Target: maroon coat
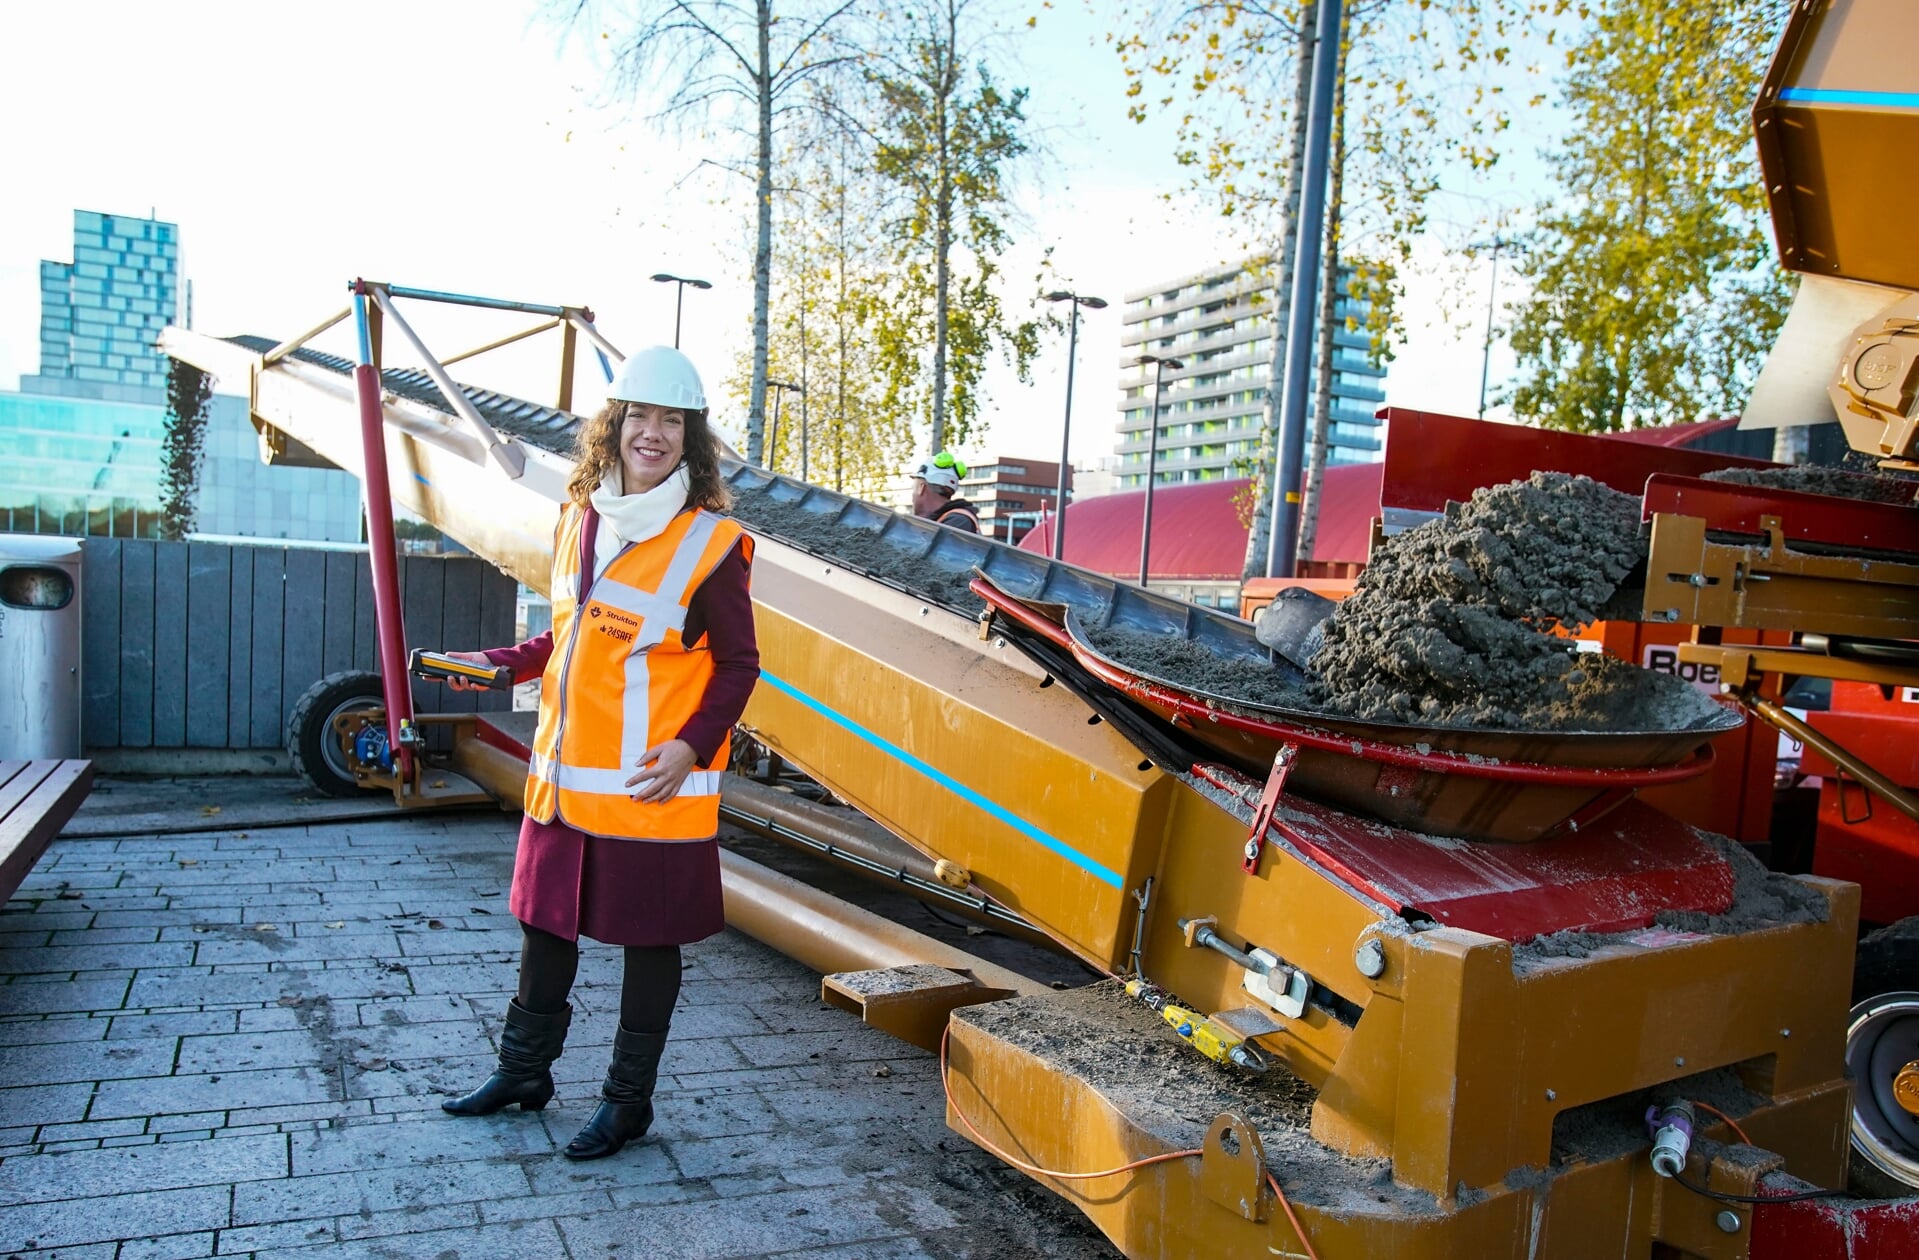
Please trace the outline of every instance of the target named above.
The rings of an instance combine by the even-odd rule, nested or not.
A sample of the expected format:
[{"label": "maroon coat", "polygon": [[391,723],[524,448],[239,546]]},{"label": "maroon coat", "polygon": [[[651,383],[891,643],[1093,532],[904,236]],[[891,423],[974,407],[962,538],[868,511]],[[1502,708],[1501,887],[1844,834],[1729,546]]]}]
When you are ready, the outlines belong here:
[{"label": "maroon coat", "polygon": [[[717,840],[664,842],[602,837],[577,831],[557,816],[551,824],[523,818],[510,901],[511,912],[523,922],[570,940],[582,935],[608,944],[646,946],[687,944],[714,934],[724,927]],[[677,736],[692,746],[701,767],[710,765],[727,741],[753,690],[759,667],[746,557],[737,547],[704,581],[690,599],[682,639],[690,648],[705,642],[716,667],[697,708]],[[554,648],[550,631],[516,647],[486,651],[493,664],[512,666],[516,683],[539,677]],[[582,575],[590,575],[599,515],[588,508],[582,535]],[[583,604],[590,593],[590,581],[580,597]],[[558,700],[543,694],[542,705]]]}]

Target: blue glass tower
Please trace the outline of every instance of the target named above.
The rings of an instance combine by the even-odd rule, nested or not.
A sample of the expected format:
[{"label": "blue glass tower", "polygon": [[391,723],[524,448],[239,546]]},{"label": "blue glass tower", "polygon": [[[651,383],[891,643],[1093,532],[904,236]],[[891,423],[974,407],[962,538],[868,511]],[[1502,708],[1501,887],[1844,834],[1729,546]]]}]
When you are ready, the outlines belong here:
[{"label": "blue glass tower", "polygon": [[178,306],[179,242],[175,224],[82,210],[75,212],[73,263],[41,261],[41,372],[21,379],[22,392],[157,403],[163,401],[167,364],[155,346],[160,332],[175,319]]}]

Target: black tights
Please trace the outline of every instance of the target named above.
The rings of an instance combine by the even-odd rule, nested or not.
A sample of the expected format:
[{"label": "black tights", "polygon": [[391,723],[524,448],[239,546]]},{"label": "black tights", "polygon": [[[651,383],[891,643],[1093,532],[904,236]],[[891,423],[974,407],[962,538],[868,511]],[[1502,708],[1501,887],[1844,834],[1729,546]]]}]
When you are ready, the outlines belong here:
[{"label": "black tights", "polygon": [[[681,957],[678,945],[651,947],[625,946],[620,1025],[633,1032],[662,1034],[669,1026],[681,983]],[[518,1003],[531,1013],[554,1014],[565,1006],[577,973],[579,944],[522,922],[524,938],[518,990]]]}]

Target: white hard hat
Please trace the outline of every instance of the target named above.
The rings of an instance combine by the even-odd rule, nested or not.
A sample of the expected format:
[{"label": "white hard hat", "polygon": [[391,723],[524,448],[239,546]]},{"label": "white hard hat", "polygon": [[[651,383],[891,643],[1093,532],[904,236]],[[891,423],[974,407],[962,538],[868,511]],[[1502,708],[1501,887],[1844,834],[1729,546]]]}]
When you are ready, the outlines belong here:
[{"label": "white hard hat", "polygon": [[923,480],[930,486],[957,493],[964,465],[959,463],[949,454],[943,452],[938,456],[928,456],[916,462],[907,469],[906,475],[911,478]]},{"label": "white hard hat", "polygon": [[625,359],[608,393],[609,400],[646,403],[689,411],[704,411],[707,405],[699,373],[689,358],[679,350],[669,346],[652,346],[638,351]]}]

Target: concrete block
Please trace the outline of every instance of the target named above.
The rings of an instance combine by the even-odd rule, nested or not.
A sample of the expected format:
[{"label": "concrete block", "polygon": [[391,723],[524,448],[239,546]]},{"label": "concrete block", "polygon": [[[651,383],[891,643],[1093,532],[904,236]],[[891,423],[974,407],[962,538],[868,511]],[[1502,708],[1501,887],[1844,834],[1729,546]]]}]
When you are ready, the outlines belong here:
[{"label": "concrete block", "polygon": [[0,1015],[43,1015],[73,1012],[89,1013],[115,1010],[123,1007],[131,976],[119,977],[84,977],[73,980],[62,979],[57,983],[24,983],[18,978],[11,984],[0,985]]},{"label": "concrete block", "polygon": [[518,1164],[472,1161],[459,1167],[457,1176],[447,1169],[428,1166],[284,1177],[278,1180],[248,1182],[234,1188],[234,1219],[236,1226],[324,1218],[525,1196],[530,1191],[527,1177]]},{"label": "concrete block", "polygon": [[[338,1238],[336,1229],[331,1219],[321,1219],[238,1226],[220,1231],[217,1242],[219,1256],[252,1254],[289,1248],[315,1248],[297,1253],[307,1257],[316,1257],[322,1254],[317,1245],[332,1243]],[[332,1255],[329,1247],[325,1254]]]},{"label": "concrete block", "polygon": [[[437,1230],[406,1236],[407,1255],[457,1257],[461,1260],[527,1260],[531,1258],[563,1255],[561,1240],[551,1221],[506,1222],[451,1230]],[[380,1239],[343,1242],[327,1249],[327,1260],[390,1260],[394,1253],[392,1242]],[[310,1253],[256,1250],[256,1260],[311,1260]]]},{"label": "concrete block", "polygon": [[446,1176],[458,1179],[480,1160],[508,1160],[555,1153],[555,1145],[542,1126],[516,1109],[490,1117],[453,1117],[437,1110],[430,1117],[405,1119],[385,1124],[357,1124],[290,1135],[291,1169],[295,1177],[324,1173],[367,1171],[388,1167],[444,1166]]},{"label": "concrete block", "polygon": [[188,1036],[180,1039],[177,1071],[182,1074],[244,1071],[254,1069],[292,1067],[330,1061],[327,1052],[329,1038],[324,1031],[302,1030],[280,1032],[242,1032],[203,1036]]},{"label": "concrete block", "polygon": [[226,1113],[227,1122],[233,1125],[271,1124],[284,1127],[300,1124],[359,1119],[371,1115],[372,1110],[368,1100],[354,1100],[344,1101],[328,1100],[323,1102],[238,1109]]},{"label": "concrete block", "polygon": [[177,943],[150,943],[144,944],[75,945],[32,949],[0,950],[0,974],[79,972],[135,968],[182,966],[192,963],[192,945]]},{"label": "concrete block", "polygon": [[431,1231],[442,1231],[481,1225],[481,1213],[477,1204],[465,1203],[341,1217],[336,1220],[335,1227],[340,1239],[351,1240],[405,1236],[404,1245],[410,1247],[412,1237]]},{"label": "concrete block", "polygon": [[237,1018],[236,1027],[228,1030],[246,1034],[273,1033],[297,1031],[322,1021],[329,1022],[338,1014],[330,1009],[331,1003],[324,999],[317,999],[295,1006],[284,1006],[277,1003],[264,1007],[242,1008],[234,1012]]},{"label": "concrete block", "polygon": [[[56,947],[93,945],[153,943],[159,939],[159,928],[149,926],[127,926],[109,927],[95,925],[80,929],[72,929],[53,932],[47,944]],[[0,941],[0,945],[12,943]]]},{"label": "concrete block", "polygon": [[[734,1199],[663,1205],[643,1212],[623,1212],[562,1220],[558,1225],[573,1255],[602,1255],[614,1252],[643,1255],[670,1255],[683,1260],[720,1260],[731,1257],[760,1257],[789,1251],[811,1254],[825,1247],[898,1237],[910,1231],[883,1218],[874,1197],[858,1186],[823,1190],[801,1189]],[[941,1220],[923,1222],[934,1228],[951,1223],[951,1217],[940,1211]]]},{"label": "concrete block", "polygon": [[87,1119],[88,1102],[94,1091],[90,1084],[75,1083],[56,1086],[22,1087],[0,1089],[0,1114],[10,1128],[77,1123]]},{"label": "concrete block", "polygon": [[227,1113],[223,1111],[210,1111],[148,1117],[145,1122],[147,1133],[163,1134],[179,1132],[209,1131],[223,1127],[227,1121]]},{"label": "concrete block", "polygon": [[616,1205],[604,1189],[564,1194],[550,1194],[481,1203],[479,1207],[483,1221],[489,1223],[505,1221],[555,1219],[609,1210]]},{"label": "concrete block", "polygon": [[303,1067],[179,1076],[142,1081],[106,1081],[98,1089],[89,1118],[171,1114],[318,1102],[331,1098],[338,1087],[316,1067]]},{"label": "concrete block", "polygon": [[38,1140],[43,1143],[120,1137],[144,1133],[144,1120],[137,1117],[107,1121],[98,1121],[42,1126],[38,1134]]},{"label": "concrete block", "polygon": [[12,1205],[152,1191],[223,1185],[283,1177],[287,1167],[287,1138],[278,1134],[216,1142],[161,1144],[77,1152],[52,1158],[0,1162],[0,1204]]},{"label": "concrete block", "polygon": [[237,1014],[233,1011],[203,1011],[121,1016],[112,1018],[107,1036],[110,1040],[222,1034],[235,1032],[237,1026]]},{"label": "concrete block", "polygon": [[116,1260],[194,1260],[214,1254],[216,1234],[203,1231],[138,1238],[131,1238],[121,1242]]},{"label": "concrete block", "polygon": [[0,1022],[0,1046],[26,1045],[99,1040],[104,1038],[108,1028],[108,1020],[92,1018],[59,1018],[51,1019],[29,1018]]}]

